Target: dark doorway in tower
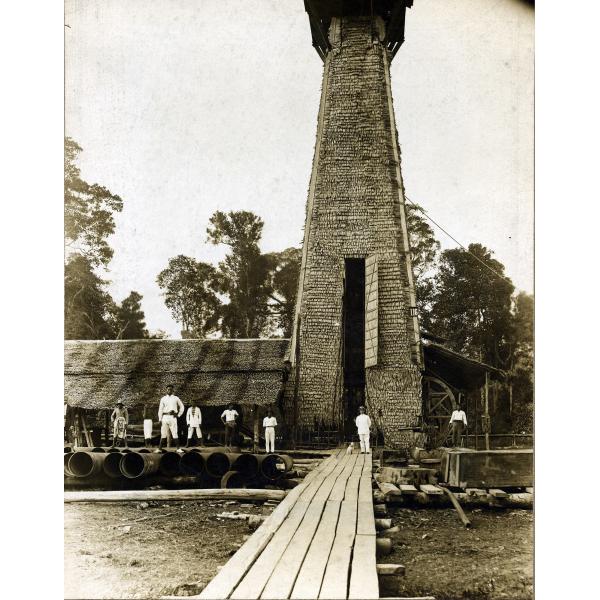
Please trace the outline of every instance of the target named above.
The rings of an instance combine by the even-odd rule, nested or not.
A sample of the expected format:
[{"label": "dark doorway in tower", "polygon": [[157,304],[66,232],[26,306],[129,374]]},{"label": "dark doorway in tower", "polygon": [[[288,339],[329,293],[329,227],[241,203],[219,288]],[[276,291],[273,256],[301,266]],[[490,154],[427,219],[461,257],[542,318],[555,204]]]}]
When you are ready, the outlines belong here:
[{"label": "dark doorway in tower", "polygon": [[365,393],[365,259],[349,258],[345,260],[345,280],[343,310],[344,337],[343,344],[343,379],[344,383],[343,394],[344,436],[346,441],[356,441],[356,428],[354,422],[359,406],[364,405]]}]

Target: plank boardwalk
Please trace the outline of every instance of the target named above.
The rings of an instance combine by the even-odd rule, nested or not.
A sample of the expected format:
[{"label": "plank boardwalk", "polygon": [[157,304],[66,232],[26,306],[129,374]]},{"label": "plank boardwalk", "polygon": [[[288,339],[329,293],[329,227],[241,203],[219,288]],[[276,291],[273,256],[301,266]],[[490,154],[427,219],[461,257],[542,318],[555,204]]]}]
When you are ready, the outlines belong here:
[{"label": "plank boardwalk", "polygon": [[197,598],[208,600],[231,599],[235,600],[304,598],[344,599],[351,598],[371,599],[379,597],[375,550],[376,543],[371,483],[372,473],[372,455],[346,454],[345,447],[321,462],[297,487],[293,488],[271,515],[240,548]]}]

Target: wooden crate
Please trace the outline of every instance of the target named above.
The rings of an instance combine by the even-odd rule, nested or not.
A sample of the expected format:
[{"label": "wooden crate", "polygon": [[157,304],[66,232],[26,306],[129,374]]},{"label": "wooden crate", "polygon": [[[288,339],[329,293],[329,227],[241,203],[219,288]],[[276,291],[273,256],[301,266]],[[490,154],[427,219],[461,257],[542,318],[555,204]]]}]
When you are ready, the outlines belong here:
[{"label": "wooden crate", "polygon": [[458,487],[483,488],[523,487],[533,486],[533,449],[523,449],[485,450],[479,451],[461,448],[448,450],[442,459],[442,477],[449,485]]}]

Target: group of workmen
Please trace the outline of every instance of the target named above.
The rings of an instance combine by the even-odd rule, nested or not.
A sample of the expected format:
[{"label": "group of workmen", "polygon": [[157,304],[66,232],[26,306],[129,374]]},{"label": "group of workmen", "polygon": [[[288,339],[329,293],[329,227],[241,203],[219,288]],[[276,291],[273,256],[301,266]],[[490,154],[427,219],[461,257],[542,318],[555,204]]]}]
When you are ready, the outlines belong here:
[{"label": "group of workmen", "polygon": [[[185,409],[181,399],[173,393],[173,385],[167,385],[166,394],[159,400],[158,417],[161,427],[161,433],[159,447],[155,452],[160,452],[167,443],[169,434],[178,452],[182,452],[179,441],[178,420],[183,414]],[[128,411],[122,402],[118,402],[111,416],[113,427],[113,446],[123,444],[127,447],[126,434],[129,419]],[[201,427],[202,421],[202,412],[193,399],[186,415],[187,431],[187,439],[185,447],[189,447],[192,443],[194,435],[202,446],[203,440]],[[230,448],[236,437],[239,414],[231,403],[221,414],[221,420],[224,426],[224,445]],[[371,419],[366,413],[365,409],[362,405],[355,420],[361,453],[370,453],[370,439]],[[275,430],[277,426],[277,421],[270,408],[263,420],[263,424],[265,443],[265,452],[270,453],[275,453]],[[459,445],[463,430],[467,422],[466,415],[459,405],[453,413],[450,420],[452,432],[452,442],[455,447]],[[144,419],[144,435],[146,446],[151,446],[152,430],[152,419]]]},{"label": "group of workmen", "polygon": [[[178,419],[183,415],[185,408],[180,398],[173,393],[173,385],[167,385],[166,394],[159,400],[158,414],[161,430],[159,447],[155,450],[158,454],[167,443],[169,434],[178,452],[184,452],[180,446],[178,426]],[[113,447],[122,445],[127,447],[126,435],[129,422],[129,413],[123,403],[119,401],[111,415],[113,430]],[[192,445],[194,435],[202,446],[203,438],[201,427],[202,421],[202,412],[193,399],[186,415],[187,431],[187,439],[185,447]],[[239,416],[232,403],[221,413],[221,420],[224,426],[224,447],[230,447],[235,442]],[[371,421],[364,408],[360,407],[358,415],[355,420],[362,453],[370,453],[369,439],[370,435]],[[278,424],[276,418],[269,408],[262,424],[264,429],[265,449],[266,453],[275,453],[275,431]],[[152,419],[144,419],[144,435],[146,447],[151,445],[152,431]]]},{"label": "group of workmen", "polygon": [[[173,385],[167,385],[166,394],[159,400],[158,417],[160,425],[160,438],[159,447],[155,450],[158,454],[167,443],[169,434],[178,452],[183,452],[180,446],[178,426],[178,419],[183,415],[185,408],[180,398],[173,393]],[[118,402],[111,416],[113,428],[113,447],[123,445],[127,447],[126,435],[129,422],[129,415],[127,409],[122,402]],[[186,448],[192,444],[194,436],[203,447],[202,422],[202,412],[194,399],[186,413],[187,434]],[[234,444],[236,438],[239,414],[231,403],[221,415],[221,420],[224,426],[224,444],[227,448]],[[275,453],[275,428],[278,422],[269,409],[263,420],[263,425],[265,436],[265,449],[267,453]],[[145,446],[151,446],[153,419],[144,419],[144,430]]]}]

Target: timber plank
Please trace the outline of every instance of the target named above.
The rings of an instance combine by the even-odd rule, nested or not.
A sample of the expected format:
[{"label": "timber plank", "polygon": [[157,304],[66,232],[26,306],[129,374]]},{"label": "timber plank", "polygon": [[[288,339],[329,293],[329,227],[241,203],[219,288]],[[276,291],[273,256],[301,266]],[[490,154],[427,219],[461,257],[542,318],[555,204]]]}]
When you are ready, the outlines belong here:
[{"label": "timber plank", "polygon": [[309,507],[300,526],[295,533],[272,573],[260,598],[276,600],[289,597],[293,588],[297,575],[320,522],[325,502],[317,502],[313,501]]},{"label": "timber plank", "polygon": [[416,494],[418,490],[417,489],[414,485],[410,484],[399,484],[398,487],[400,490],[402,495],[411,495]]},{"label": "timber plank", "polygon": [[349,455],[344,469],[338,478],[329,497],[329,501],[338,501],[340,502],[344,500],[345,492],[347,481],[351,474],[357,459],[357,455]]},{"label": "timber plank", "polygon": [[376,539],[375,535],[363,535],[357,534],[354,543],[348,598],[362,600],[379,599],[379,589],[376,560]]},{"label": "timber plank", "polygon": [[351,554],[356,531],[357,513],[357,508],[355,504],[343,501],[341,505],[339,518],[334,541],[325,571],[319,597],[328,599],[337,598],[347,598],[347,593]]},{"label": "timber plank", "polygon": [[326,503],[318,528],[312,541],[300,570],[290,597],[294,599],[305,600],[317,598],[333,543],[338,521],[341,503],[332,501]]},{"label": "timber plank", "polygon": [[509,495],[506,491],[499,489],[498,489],[493,488],[488,490],[488,493],[495,498],[505,498]]},{"label": "timber plank", "polygon": [[371,475],[365,475],[363,470],[363,474],[360,479],[359,487],[358,502],[372,502],[372,492]]},{"label": "timber plank", "polygon": [[319,489],[312,502],[323,501],[327,501],[329,498],[332,490],[337,480],[343,471],[348,458],[344,457],[338,464],[323,483]]},{"label": "timber plank", "polygon": [[356,531],[357,535],[375,535],[376,531],[375,526],[375,521],[372,502],[362,502],[358,501],[357,520],[357,529]]},{"label": "timber plank", "polygon": [[422,484],[419,486],[421,491],[429,495],[443,495],[443,490],[439,487],[434,485],[428,484]]},{"label": "timber plank", "polygon": [[204,589],[198,597],[202,599],[218,600],[228,598],[239,582],[245,575],[268,544],[291,511],[304,489],[310,484],[310,480],[317,476],[323,468],[327,467],[327,463],[335,462],[335,458],[331,457],[322,462],[317,468],[306,477],[302,484],[293,489],[265,521],[241,547]]}]

